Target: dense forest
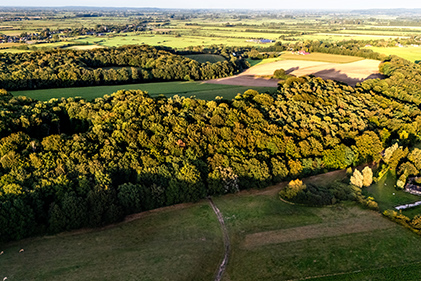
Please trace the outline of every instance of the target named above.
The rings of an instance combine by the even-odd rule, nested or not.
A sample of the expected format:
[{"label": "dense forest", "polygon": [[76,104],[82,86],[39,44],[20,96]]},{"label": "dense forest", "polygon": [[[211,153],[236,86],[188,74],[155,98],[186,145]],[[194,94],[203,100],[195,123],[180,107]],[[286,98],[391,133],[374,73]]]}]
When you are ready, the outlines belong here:
[{"label": "dense forest", "polygon": [[[0,88],[11,90],[84,86],[118,84],[138,83],[158,81],[197,80],[204,80],[230,76],[240,72],[247,67],[246,60],[234,56],[222,49],[220,55],[225,56],[226,61],[215,63],[200,63],[178,54],[170,48],[132,45],[116,48],[100,48],[89,51],[83,50],[61,50],[39,51],[27,53],[0,53]],[[218,52],[218,48],[212,51]]]},{"label": "dense forest", "polygon": [[[399,180],[405,182],[408,176],[418,174],[421,169],[419,150],[411,148],[420,140],[421,121],[420,100],[420,66],[396,57],[387,57],[379,69],[389,77],[384,80],[368,80],[354,87],[332,81],[314,77],[291,77],[279,85],[278,92],[273,95],[249,90],[232,100],[219,99],[211,101],[174,96],[152,98],[142,91],[122,91],[90,101],[78,98],[58,99],[42,102],[23,97],[14,97],[5,90],[0,91],[0,236],[2,242],[45,233],[53,233],[87,226],[94,227],[118,221],[128,214],[178,203],[196,201],[209,195],[217,195],[249,188],[261,188],[277,182],[368,163],[384,161],[386,168],[398,171]],[[159,78],[164,65],[187,67],[184,75],[203,75],[206,65],[185,59],[181,60],[177,55],[150,47],[143,46],[98,50],[92,53],[73,51],[60,51],[2,56],[6,76],[19,72],[26,77],[23,69],[13,69],[12,61],[16,60],[16,65],[66,72],[72,69],[95,69],[118,65],[135,65]],[[309,187],[316,196],[310,197],[315,205],[360,197],[356,190],[345,186],[336,186],[334,190],[326,191]],[[18,74],[13,80],[9,79],[7,83],[28,86],[30,80],[20,79]],[[51,83],[80,83],[77,75],[74,80],[45,79]],[[234,60],[225,64],[227,75],[239,67]],[[164,54],[162,61],[154,58],[156,54]],[[139,56],[132,57],[133,52],[139,52]]]}]

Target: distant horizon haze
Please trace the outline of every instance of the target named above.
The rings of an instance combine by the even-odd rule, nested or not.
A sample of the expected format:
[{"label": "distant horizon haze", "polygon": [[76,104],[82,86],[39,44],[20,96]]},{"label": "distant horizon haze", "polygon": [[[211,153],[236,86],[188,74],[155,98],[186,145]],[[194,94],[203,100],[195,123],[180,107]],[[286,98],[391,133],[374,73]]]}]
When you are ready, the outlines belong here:
[{"label": "distant horizon haze", "polygon": [[128,0],[113,1],[109,0],[75,0],[71,1],[55,0],[39,0],[35,2],[31,0],[17,0],[13,1],[7,1],[7,3],[0,3],[0,7],[74,7],[105,8],[145,8],[190,9],[244,9],[267,10],[284,10],[288,9],[295,10],[355,10],[378,9],[414,9],[421,8],[421,1],[407,0],[397,1],[385,0],[361,1],[363,0],[347,1],[338,1],[330,0],[312,1],[308,0],[294,1],[277,1],[271,0],[249,1],[242,1],[238,0],[226,1],[221,0],[205,1],[179,0],[180,1],[160,0],[144,0],[140,1]]}]

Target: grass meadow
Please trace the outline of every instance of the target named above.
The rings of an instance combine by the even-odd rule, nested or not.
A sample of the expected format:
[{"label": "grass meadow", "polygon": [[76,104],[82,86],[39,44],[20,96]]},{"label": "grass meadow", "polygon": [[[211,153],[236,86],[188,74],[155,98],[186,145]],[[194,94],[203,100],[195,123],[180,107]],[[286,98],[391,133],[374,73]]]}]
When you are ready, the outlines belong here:
[{"label": "grass meadow", "polygon": [[413,203],[420,200],[420,197],[400,190],[396,190],[396,175],[389,171],[388,173],[381,178],[378,182],[374,183],[366,189],[366,194],[375,198],[375,201],[378,202],[381,211],[388,209],[392,209],[396,206],[404,204]]},{"label": "grass meadow", "polygon": [[[230,235],[231,249],[228,266],[222,280],[420,280],[421,268],[419,260],[419,249],[420,237],[383,217],[379,213],[363,209],[353,203],[338,204],[330,207],[307,207],[281,202],[278,197],[280,185],[259,191],[251,190],[214,198],[215,203],[222,213]],[[3,245],[4,254],[0,256],[0,277],[6,276],[12,280],[212,280],[223,255],[222,234],[215,215],[205,200],[194,204],[184,204],[135,215],[135,220],[102,229],[86,230],[46,237],[33,238]],[[18,253],[23,247],[24,253]]]},{"label": "grass meadow", "polygon": [[193,60],[195,60],[199,62],[200,63],[208,63],[206,62],[214,63],[223,61],[227,60],[225,58],[219,55],[211,54],[196,54],[192,55],[185,55],[185,57],[187,57]]},{"label": "grass meadow", "polygon": [[[397,190],[395,187],[397,179],[395,174],[389,171],[388,173],[381,178],[378,182],[373,184],[365,190],[366,195],[374,197],[375,201],[379,204],[380,211],[383,211],[387,209],[394,209],[395,206],[406,204],[413,203],[421,200],[421,197],[405,192],[401,190]],[[402,211],[402,213],[410,218],[414,217],[416,215],[421,214],[421,205],[416,207],[407,209]]]},{"label": "grass meadow", "polygon": [[136,44],[146,44],[154,46],[170,46],[168,47],[183,49],[190,46],[207,46],[217,44],[215,45],[223,44],[229,46],[257,46],[257,43],[247,42],[246,39],[231,37],[217,37],[219,36],[212,37],[209,35],[204,34],[175,36],[177,35],[161,34],[139,33],[125,33],[124,35],[106,36],[84,36],[72,41],[82,43],[96,44],[107,47],[115,47]]},{"label": "grass meadow", "polygon": [[417,47],[410,46],[406,47],[366,47],[376,52],[387,55],[395,55],[401,57],[410,61],[414,62],[418,60],[421,60],[421,47]]},{"label": "grass meadow", "polygon": [[[190,280],[211,280],[217,269],[223,254],[223,245],[220,227],[216,217],[206,200],[193,205],[181,205],[141,214],[139,219],[113,226],[106,229],[83,230],[71,233],[64,233],[56,236],[33,238],[9,244],[0,248],[5,253],[0,256],[0,278],[8,277],[8,280],[69,280]],[[24,252],[18,253],[21,248]]]},{"label": "grass meadow", "polygon": [[242,93],[249,89],[253,89],[262,92],[275,92],[277,88],[267,87],[254,87],[227,85],[210,84],[199,82],[188,81],[184,82],[167,82],[136,84],[116,85],[100,86],[82,87],[66,88],[44,89],[15,91],[11,92],[14,96],[26,96],[36,100],[47,101],[53,98],[58,98],[81,97],[87,100],[92,100],[96,98],[111,94],[119,90],[140,90],[148,92],[152,96],[156,96],[163,95],[169,97],[176,95],[189,97],[194,96],[201,99],[212,100],[219,96],[228,99],[234,98],[238,93]]},{"label": "grass meadow", "polygon": [[[277,191],[271,194],[252,194],[229,195],[215,199],[216,204],[224,215],[226,224],[230,232],[232,251],[225,280],[313,280],[320,276],[335,276],[331,280],[418,280],[421,276],[421,267],[419,261],[419,250],[420,237],[388,220],[376,212],[362,209],[354,204],[343,204],[318,208],[293,205],[278,201]],[[404,272],[409,278],[405,279],[402,273],[407,268],[414,271]]]}]

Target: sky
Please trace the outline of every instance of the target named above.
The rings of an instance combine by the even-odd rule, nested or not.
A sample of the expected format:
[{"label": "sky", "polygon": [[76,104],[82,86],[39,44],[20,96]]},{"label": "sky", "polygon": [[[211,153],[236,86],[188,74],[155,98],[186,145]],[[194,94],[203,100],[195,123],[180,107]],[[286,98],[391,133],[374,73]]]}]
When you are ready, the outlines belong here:
[{"label": "sky", "polygon": [[333,0],[210,0],[206,1],[192,0],[99,0],[16,0],[12,1],[4,0],[0,0],[0,6],[46,6],[50,7],[63,6],[81,6],[104,7],[143,7],[166,8],[171,8],[194,9],[198,8],[243,9],[301,9],[367,9],[380,8],[384,9],[403,8],[411,9],[416,8],[421,8],[421,0],[353,0],[349,1]]}]

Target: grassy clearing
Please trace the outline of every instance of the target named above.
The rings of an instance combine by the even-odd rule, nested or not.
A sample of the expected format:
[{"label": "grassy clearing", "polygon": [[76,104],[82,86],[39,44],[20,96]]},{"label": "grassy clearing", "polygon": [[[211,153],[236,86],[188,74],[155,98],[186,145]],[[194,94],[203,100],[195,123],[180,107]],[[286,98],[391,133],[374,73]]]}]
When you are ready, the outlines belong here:
[{"label": "grassy clearing", "polygon": [[108,94],[109,95],[121,89],[130,90],[135,90],[139,89],[147,92],[152,96],[164,95],[170,97],[175,95],[186,96],[186,97],[195,96],[200,99],[213,100],[216,96],[221,96],[227,99],[233,99],[238,93],[242,93],[249,89],[254,89],[260,92],[272,92],[276,91],[276,88],[266,87],[250,87],[244,86],[222,85],[212,84],[197,82],[161,82],[159,83],[131,84],[122,85],[100,86],[50,89],[15,91],[11,93],[16,96],[27,96],[31,98],[43,101],[47,101],[53,98],[83,97],[87,100],[91,100]]},{"label": "grassy clearing", "polygon": [[1,54],[2,53],[6,52],[13,53],[18,53],[31,52],[30,50],[26,50],[12,49],[0,49]]},{"label": "grassy clearing", "polygon": [[219,55],[209,54],[197,54],[193,55],[185,55],[185,57],[187,57],[193,60],[195,60],[201,63],[205,63],[207,62],[214,63],[227,60],[225,58]]},{"label": "grassy clearing", "polygon": [[296,60],[317,61],[321,62],[340,63],[349,63],[359,61],[365,59],[360,57],[348,56],[331,54],[317,53],[311,53],[308,55],[297,55],[289,52],[281,55],[281,58],[285,60]]},{"label": "grassy clearing", "polygon": [[[77,234],[68,234],[51,237],[35,238],[14,243],[2,248],[4,254],[0,256],[0,275],[2,279],[7,276],[9,280],[150,280],[211,280],[218,266],[223,253],[223,246],[219,224],[210,206],[206,201],[197,204],[167,208],[161,211],[144,214],[140,219],[118,225],[109,229]],[[22,254],[18,252],[21,248],[25,250]]]},{"label": "grassy clearing", "polygon": [[405,280],[410,281],[419,279],[421,275],[421,262],[416,262],[413,264],[398,265],[390,267],[374,269],[370,269],[362,271],[341,274],[337,275],[315,278],[310,278],[306,280],[333,281],[341,280],[346,281],[357,281],[367,280],[371,281],[398,280],[403,281]]},{"label": "grassy clearing", "polygon": [[417,60],[421,60],[421,47],[414,47],[411,46],[407,47],[402,47],[404,48],[396,47],[366,47],[376,52],[387,55],[395,55],[401,57],[410,61],[414,62]]},{"label": "grassy clearing", "polygon": [[367,34],[368,35],[354,34],[345,34],[325,33],[319,33],[315,34],[298,36],[293,36],[293,38],[301,40],[318,40],[334,42],[346,40],[365,40],[369,41],[376,40],[394,38],[396,38],[396,36],[390,36],[384,35],[386,36]]},{"label": "grassy clearing", "polygon": [[[232,252],[227,271],[226,280],[300,280],[308,277],[347,273],[358,270],[364,272],[356,280],[363,280],[368,276],[374,277],[381,276],[382,272],[377,273],[374,269],[383,268],[384,271],[392,271],[395,266],[410,266],[418,261],[418,248],[420,237],[389,221],[376,212],[365,210],[353,204],[336,205],[332,207],[316,208],[287,204],[279,201],[277,194],[252,194],[231,195],[215,199],[215,203],[224,215],[231,236],[232,246]],[[293,235],[288,238],[281,235],[301,228],[301,240]],[[329,228],[325,234],[320,236],[320,224]],[[421,271],[411,273],[414,281],[421,277]],[[249,238],[260,234],[263,240]],[[365,227],[371,222],[376,222],[375,226]],[[358,232],[352,229],[359,228]],[[343,280],[339,278],[331,280]]]},{"label": "grassy clearing", "polygon": [[389,171],[386,175],[381,178],[378,182],[373,184],[364,191],[368,196],[372,196],[379,205],[381,211],[388,209],[392,209],[396,206],[415,202],[421,200],[421,197],[407,193],[403,191],[395,189],[396,181],[396,176]]},{"label": "grassy clearing", "polygon": [[62,49],[82,50],[90,50],[98,48],[104,48],[103,46],[97,45],[78,45],[74,46],[65,47]]},{"label": "grassy clearing", "polygon": [[248,61],[251,67],[264,64],[273,62],[278,61],[283,59],[280,57],[276,57],[278,58],[271,58],[260,60],[255,60],[247,58],[246,60]]}]

